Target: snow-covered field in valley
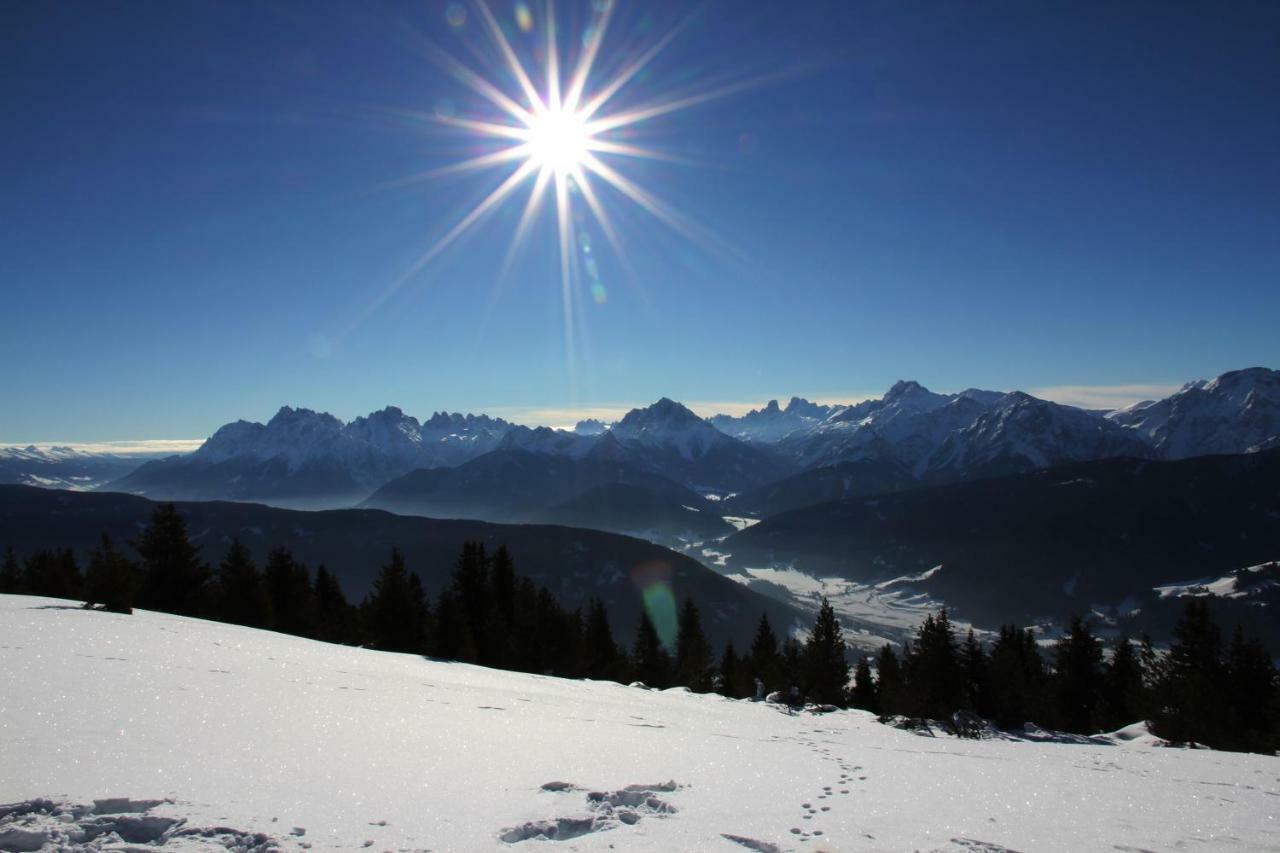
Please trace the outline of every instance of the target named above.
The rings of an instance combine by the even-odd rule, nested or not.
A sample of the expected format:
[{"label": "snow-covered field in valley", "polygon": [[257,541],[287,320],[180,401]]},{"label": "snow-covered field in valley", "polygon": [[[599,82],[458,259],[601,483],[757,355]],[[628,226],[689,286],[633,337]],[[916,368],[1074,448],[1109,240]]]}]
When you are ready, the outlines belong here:
[{"label": "snow-covered field in valley", "polygon": [[102,849],[149,849],[151,843],[182,849],[347,849],[459,851],[532,849],[706,851],[756,850],[1135,851],[1280,849],[1280,758],[1160,748],[1146,742],[1073,744],[932,738],[888,728],[863,712],[789,715],[767,704],[517,674],[326,644],[265,632],[147,612],[127,616],[88,611],[53,599],[0,596],[0,803],[29,803],[25,808],[0,807],[0,849],[65,849],[78,840]]}]

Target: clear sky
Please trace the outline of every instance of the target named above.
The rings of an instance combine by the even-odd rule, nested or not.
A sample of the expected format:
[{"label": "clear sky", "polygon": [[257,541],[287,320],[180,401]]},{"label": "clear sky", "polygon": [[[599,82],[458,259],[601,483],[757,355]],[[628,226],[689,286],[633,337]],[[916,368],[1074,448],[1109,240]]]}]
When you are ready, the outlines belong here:
[{"label": "clear sky", "polygon": [[[877,394],[902,377],[938,390],[1085,387],[1059,397],[1122,386],[1163,386],[1251,365],[1280,366],[1280,13],[1277,3],[785,3],[620,1],[612,12],[587,95],[678,26],[676,37],[610,101],[607,112],[728,87],[737,90],[604,136],[662,151],[675,161],[600,154],[600,158],[699,227],[671,228],[601,181],[595,184],[624,252],[615,251],[576,193],[573,358],[568,357],[554,208],[543,209],[505,278],[501,272],[530,184],[391,292],[387,290],[516,166],[407,181],[495,147],[436,118],[501,115],[445,68],[434,49],[456,58],[519,99],[520,90],[484,29],[481,8],[448,3],[95,2],[5,3],[0,11],[0,365],[0,442],[197,438],[234,418],[265,419],[286,402],[351,417],[392,403],[422,417],[439,408],[563,423],[577,412],[646,403],[663,395],[718,408],[798,394],[831,400]],[[489,5],[518,56],[543,80],[545,6]],[[561,52],[579,55],[591,5],[557,3]],[[594,275],[585,273],[583,244],[591,243]]]}]

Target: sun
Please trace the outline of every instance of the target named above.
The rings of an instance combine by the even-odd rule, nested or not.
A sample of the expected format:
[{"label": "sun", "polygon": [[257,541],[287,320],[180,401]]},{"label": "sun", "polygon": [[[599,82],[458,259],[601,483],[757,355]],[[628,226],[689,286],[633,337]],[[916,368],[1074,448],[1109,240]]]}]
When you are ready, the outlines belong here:
[{"label": "sun", "polygon": [[526,140],[528,160],[540,169],[549,169],[558,176],[572,175],[581,171],[587,160],[594,138],[585,117],[580,111],[563,108],[557,109],[548,109],[532,116],[528,124]]},{"label": "sun", "polygon": [[[516,3],[515,29],[541,44],[542,69],[525,68],[503,26],[485,0],[474,0],[474,8],[500,59],[500,67],[481,74],[443,50],[428,46],[428,54],[456,79],[498,112],[471,116],[440,112],[413,115],[460,132],[478,142],[497,143],[491,151],[415,176],[424,178],[497,169],[511,170],[482,200],[455,222],[349,324],[350,330],[468,231],[527,186],[529,190],[499,277],[505,276],[540,210],[549,207],[555,220],[567,361],[573,363],[575,317],[584,292],[599,306],[607,303],[608,291],[589,238],[582,230],[594,223],[627,268],[624,247],[607,208],[610,201],[601,188],[638,206],[683,238],[716,244],[715,235],[662,201],[625,174],[622,161],[641,159],[678,163],[681,159],[634,142],[634,128],[655,118],[696,106],[757,84],[759,80],[743,79],[700,91],[687,89],[678,96],[642,100],[627,109],[616,106],[620,91],[641,88],[642,73],[686,25],[687,18],[646,48],[637,44],[613,53],[626,57],[608,78],[600,79],[593,73],[617,0],[591,0],[592,17],[581,38],[581,48],[570,73],[562,73],[561,52],[551,0],[536,15],[523,0]],[[499,80],[515,82],[514,92],[503,91]]]}]

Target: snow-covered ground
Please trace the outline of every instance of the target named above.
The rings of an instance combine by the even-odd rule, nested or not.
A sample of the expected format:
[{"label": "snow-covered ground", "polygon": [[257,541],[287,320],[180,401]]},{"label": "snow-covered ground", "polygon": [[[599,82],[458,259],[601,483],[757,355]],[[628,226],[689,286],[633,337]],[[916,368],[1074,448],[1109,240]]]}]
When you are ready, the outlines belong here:
[{"label": "snow-covered ground", "polygon": [[[788,602],[807,612],[816,613],[824,597],[830,602],[845,628],[847,642],[860,651],[873,652],[887,642],[900,642],[913,634],[927,615],[938,610],[943,604],[909,585],[913,581],[923,580],[941,570],[939,566],[923,573],[870,584],[834,577],[819,578],[786,565],[760,568],[748,568],[724,575],[763,594]],[[703,549],[704,561],[722,567],[726,565],[728,555]],[[959,630],[968,630],[968,623],[954,621]]]},{"label": "snow-covered ground", "polygon": [[262,848],[261,832],[287,849],[470,850],[924,850],[1280,850],[1280,759],[1268,757],[1158,748],[1139,735],[1083,745],[923,737],[884,726],[862,712],[790,715],[766,704],[501,672],[402,655],[333,646],[266,632],[145,612],[127,616],[85,611],[58,600],[0,596],[0,802],[30,801],[49,814],[0,817],[0,848],[65,833],[115,831],[128,842],[165,841],[180,849]]}]

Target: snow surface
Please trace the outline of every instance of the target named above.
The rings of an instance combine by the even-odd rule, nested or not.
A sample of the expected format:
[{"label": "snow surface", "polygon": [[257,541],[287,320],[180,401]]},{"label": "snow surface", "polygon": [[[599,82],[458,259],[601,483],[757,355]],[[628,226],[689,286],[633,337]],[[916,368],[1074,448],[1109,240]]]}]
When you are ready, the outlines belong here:
[{"label": "snow surface", "polygon": [[[0,817],[0,832],[54,833],[58,826],[142,826],[140,837],[185,850],[252,846],[253,832],[272,836],[282,849],[541,850],[1062,850],[1274,850],[1280,847],[1280,762],[1272,757],[1157,748],[1141,728],[1075,744],[925,737],[879,724],[867,713],[793,714],[763,703],[518,674],[330,645],[267,632],[141,611],[131,617],[91,611],[54,599],[0,596],[0,663],[7,676],[0,707],[0,803],[50,798],[49,814]],[[117,799],[95,810],[93,800]]]}]

